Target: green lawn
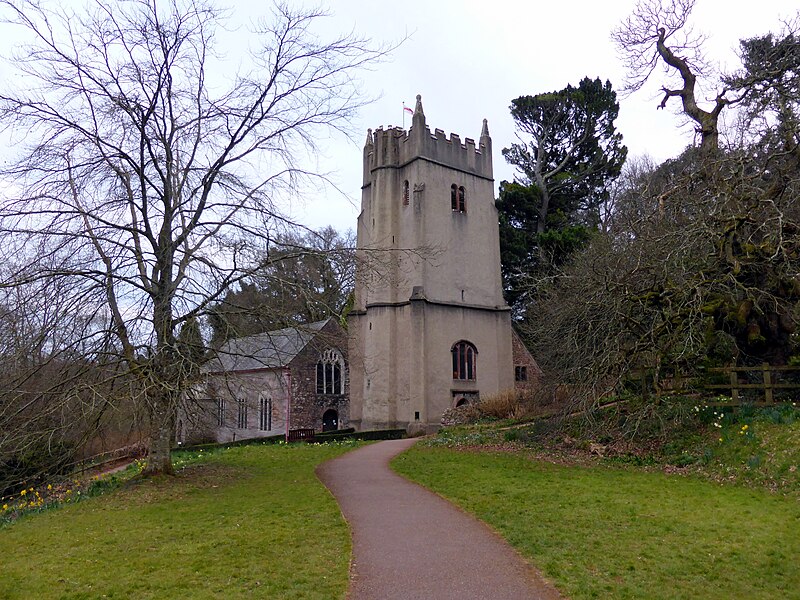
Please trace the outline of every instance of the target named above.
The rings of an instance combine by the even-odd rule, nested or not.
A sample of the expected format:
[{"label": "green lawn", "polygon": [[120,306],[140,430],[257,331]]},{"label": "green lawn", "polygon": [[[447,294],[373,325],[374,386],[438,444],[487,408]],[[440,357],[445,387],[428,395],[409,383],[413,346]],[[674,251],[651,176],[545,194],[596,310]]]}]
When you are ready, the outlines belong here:
[{"label": "green lawn", "polygon": [[757,599],[800,598],[800,503],[797,498],[688,478],[616,468],[563,466],[535,461],[524,456],[417,446],[393,461],[394,469],[448,498],[491,525],[524,554],[569,598],[725,599],[740,598]]},{"label": "green lawn", "polygon": [[344,598],[348,581],[350,542],[348,529],[333,498],[315,477],[314,466],[349,449],[353,445],[280,445],[231,448],[183,470],[177,478],[142,481],[105,495],[27,518],[0,530],[0,598],[7,600],[21,599],[134,598],[138,599],[202,598],[314,598],[324,600]]}]

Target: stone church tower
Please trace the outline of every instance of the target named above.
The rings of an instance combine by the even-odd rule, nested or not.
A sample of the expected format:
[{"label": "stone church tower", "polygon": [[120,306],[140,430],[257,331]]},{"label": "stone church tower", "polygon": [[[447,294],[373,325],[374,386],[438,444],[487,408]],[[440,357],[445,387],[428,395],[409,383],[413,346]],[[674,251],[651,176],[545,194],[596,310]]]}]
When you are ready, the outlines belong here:
[{"label": "stone church tower", "polygon": [[349,318],[350,391],[351,395],[350,422],[358,429],[406,427],[411,431],[437,430],[444,410],[514,386],[510,311],[502,296],[499,249],[498,216],[494,201],[491,141],[485,119],[478,144],[451,133],[449,140],[439,128],[432,134],[427,125],[419,95],[410,130],[391,128],[368,132],[365,147],[361,213],[358,219],[357,242],[359,265],[354,307]]}]

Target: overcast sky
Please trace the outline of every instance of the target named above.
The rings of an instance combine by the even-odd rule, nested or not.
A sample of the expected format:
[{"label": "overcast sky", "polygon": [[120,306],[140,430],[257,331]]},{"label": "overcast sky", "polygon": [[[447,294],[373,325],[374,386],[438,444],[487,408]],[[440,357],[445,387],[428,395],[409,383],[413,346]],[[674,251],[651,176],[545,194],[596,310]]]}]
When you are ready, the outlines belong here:
[{"label": "overcast sky", "polygon": [[[337,0],[329,5],[334,15],[325,26],[339,31],[353,29],[379,43],[389,43],[410,36],[377,70],[363,74],[364,89],[381,97],[364,110],[355,123],[355,143],[332,143],[320,163],[323,168],[336,170],[335,178],[348,196],[348,200],[333,191],[316,197],[293,209],[307,224],[316,227],[330,223],[338,229],[354,228],[360,202],[362,148],[367,128],[402,124],[402,103],[413,106],[416,94],[421,94],[429,128],[478,139],[482,120],[487,117],[493,141],[495,182],[513,179],[513,171],[505,162],[500,151],[515,141],[513,124],[508,108],[513,97],[562,89],[568,84],[576,85],[585,76],[610,79],[615,89],[620,88],[625,74],[608,35],[631,12],[634,0],[562,0],[555,2],[508,0],[410,0],[392,1]],[[708,34],[707,57],[732,70],[737,64],[738,40],[780,30],[780,20],[793,16],[798,9],[787,0],[758,0],[739,10],[731,0],[698,0],[693,17],[696,29]],[[670,111],[655,110],[660,98],[656,85],[623,99],[617,124],[631,155],[648,154],[659,161],[676,155],[693,140],[691,128],[680,129],[681,120]]]},{"label": "overcast sky", "polygon": [[[372,39],[375,45],[391,45],[405,39],[385,63],[361,75],[363,92],[378,99],[363,110],[353,124],[353,139],[323,139],[316,169],[330,173],[339,190],[329,189],[303,194],[302,199],[284,208],[296,219],[315,229],[329,224],[340,230],[356,227],[362,180],[362,149],[368,128],[403,124],[403,103],[413,107],[416,95],[421,94],[429,128],[478,139],[483,118],[487,118],[495,152],[493,158],[496,183],[514,178],[514,172],[504,161],[500,151],[515,141],[513,122],[508,109],[512,98],[563,89],[568,84],[576,85],[585,76],[607,79],[619,90],[625,75],[610,39],[610,32],[632,11],[635,0],[562,0],[555,2],[520,0],[321,0],[321,5],[332,14],[319,22],[320,37],[334,37],[351,31]],[[707,58],[719,62],[722,70],[735,68],[738,40],[780,30],[781,20],[793,17],[798,9],[788,0],[758,0],[739,10],[731,0],[697,0],[692,22],[709,36],[706,46]],[[632,156],[647,154],[659,161],[676,155],[692,141],[693,134],[672,111],[655,110],[660,100],[657,83],[630,97],[620,99],[621,107],[617,125]],[[217,0],[218,6],[232,6],[232,24],[241,26],[256,17],[269,14],[270,0]],[[246,38],[235,33],[226,40],[225,54],[235,60],[247,50],[235,46]],[[15,31],[4,26],[4,56],[13,48]],[[90,0],[60,0],[61,4],[79,7]],[[315,7],[315,0],[287,0]],[[0,66],[0,80],[12,76]],[[0,151],[0,155],[14,152],[13,146]]]}]

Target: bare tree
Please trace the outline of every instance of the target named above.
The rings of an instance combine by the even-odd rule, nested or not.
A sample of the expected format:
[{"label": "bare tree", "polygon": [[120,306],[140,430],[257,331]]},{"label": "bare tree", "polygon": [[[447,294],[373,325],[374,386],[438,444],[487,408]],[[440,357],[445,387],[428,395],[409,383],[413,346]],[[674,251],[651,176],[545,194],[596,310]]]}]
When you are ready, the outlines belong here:
[{"label": "bare tree", "polygon": [[114,363],[108,364],[105,312],[79,280],[43,278],[0,289],[0,495],[47,472],[54,472],[74,466],[89,445],[98,446],[97,430],[108,430],[110,421],[121,425],[114,398],[121,382]]},{"label": "bare tree", "polygon": [[290,326],[300,326],[334,316],[342,321],[353,291],[355,276],[355,233],[350,229],[342,235],[329,226],[317,231],[310,230],[284,233],[271,240],[269,259],[257,273],[241,283],[240,288],[230,290],[221,301],[208,310],[208,321],[212,329],[211,347],[216,348],[229,338],[250,335]]},{"label": "bare tree", "polygon": [[783,365],[796,353],[797,307],[800,300],[798,248],[800,244],[800,213],[796,200],[800,178],[796,164],[779,153],[764,155],[758,147],[741,149],[712,157],[697,149],[688,149],[682,156],[652,169],[641,164],[623,180],[628,188],[620,190],[607,233],[596,236],[587,251],[579,255],[555,283],[543,291],[539,309],[526,323],[540,365],[551,382],[570,385],[575,400],[591,403],[619,389],[634,370],[646,369],[651,373],[656,390],[665,370],[700,377],[704,366],[770,364]]},{"label": "bare tree", "polygon": [[0,201],[0,245],[5,256],[20,266],[2,285],[26,285],[41,279],[79,281],[88,297],[100,298],[107,317],[106,328],[93,334],[113,340],[105,346],[145,402],[149,419],[149,455],[145,474],[171,473],[170,448],[178,401],[193,370],[181,350],[177,332],[222,296],[231,285],[259,269],[270,234],[283,220],[275,201],[314,174],[304,170],[296,157],[313,149],[321,129],[342,130],[365,99],[358,93],[355,71],[384,55],[364,40],[349,35],[323,42],[312,31],[321,13],[277,5],[270,20],[253,27],[252,68],[226,77],[230,67],[216,52],[215,37],[225,29],[225,14],[202,0],[157,3],[153,0],[94,0],[83,14],[26,0],[0,1],[6,22],[20,27],[29,40],[15,55],[21,89],[0,93],[0,121],[16,138],[20,158],[0,171],[7,190]]},{"label": "bare tree", "polygon": [[730,90],[726,88],[718,91],[710,110],[703,109],[698,103],[697,77],[707,74],[702,48],[704,36],[693,31],[689,21],[695,0],[640,0],[632,13],[612,34],[612,38],[628,71],[628,79],[624,90],[630,92],[637,91],[649,80],[659,65],[663,64],[668,75],[676,76],[671,84],[661,87],[664,95],[658,107],[664,109],[671,98],[676,97],[681,99],[683,113],[696,124],[696,130],[700,136],[700,147],[704,150],[715,151],[719,145],[719,117],[725,107],[738,101],[738,96],[729,97]]}]

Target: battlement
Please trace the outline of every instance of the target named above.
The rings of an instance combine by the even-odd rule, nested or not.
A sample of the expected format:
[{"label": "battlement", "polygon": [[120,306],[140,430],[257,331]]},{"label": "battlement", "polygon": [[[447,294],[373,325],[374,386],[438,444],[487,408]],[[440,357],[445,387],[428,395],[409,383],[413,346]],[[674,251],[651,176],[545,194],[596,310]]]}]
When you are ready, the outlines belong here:
[{"label": "battlement", "polygon": [[381,168],[398,168],[420,158],[489,179],[493,178],[491,142],[485,118],[478,144],[472,138],[465,138],[463,144],[459,135],[452,132],[448,138],[442,129],[435,129],[433,135],[427,125],[421,102],[421,97],[418,95],[411,127],[407,131],[400,127],[378,128],[374,132],[369,129],[364,149],[364,184],[368,183],[371,171]]}]

